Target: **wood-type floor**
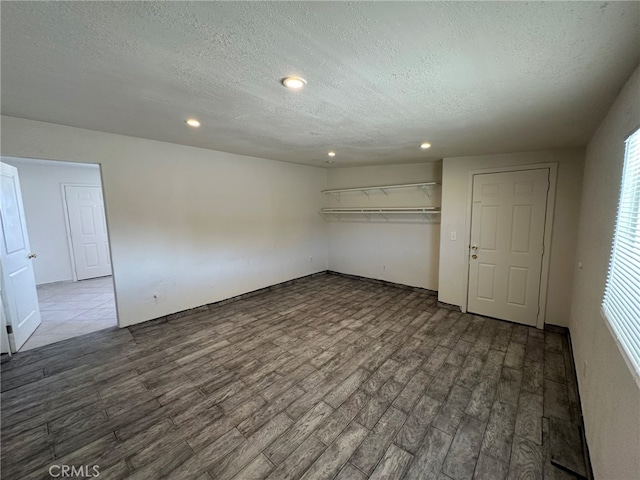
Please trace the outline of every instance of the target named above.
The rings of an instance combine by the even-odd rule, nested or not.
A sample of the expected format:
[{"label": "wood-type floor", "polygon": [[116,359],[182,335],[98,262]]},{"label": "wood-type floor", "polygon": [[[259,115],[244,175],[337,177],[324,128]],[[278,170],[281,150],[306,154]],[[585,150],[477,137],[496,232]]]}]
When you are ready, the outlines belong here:
[{"label": "wood-type floor", "polygon": [[567,339],[560,334],[439,308],[435,297],[424,292],[328,274],[307,278],[236,301],[199,308],[182,317],[172,316],[129,328],[104,330],[14,355],[2,365],[2,479],[50,479],[49,467],[67,465],[99,468],[99,478],[226,480],[349,479],[454,479],[570,479],[574,477],[550,464],[549,418],[563,419],[566,425],[580,425],[579,405]]}]

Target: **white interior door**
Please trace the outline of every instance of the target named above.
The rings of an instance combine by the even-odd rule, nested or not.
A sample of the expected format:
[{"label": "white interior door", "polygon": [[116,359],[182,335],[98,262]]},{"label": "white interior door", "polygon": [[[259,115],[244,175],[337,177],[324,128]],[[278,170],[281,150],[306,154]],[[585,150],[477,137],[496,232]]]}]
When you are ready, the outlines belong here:
[{"label": "white interior door", "polygon": [[473,197],[471,227],[471,242],[469,254],[469,282],[467,311],[474,313],[529,325],[536,326],[538,317],[547,201],[549,186],[549,169],[537,169],[510,172],[473,175]]},{"label": "white interior door", "polygon": [[77,280],[92,278],[111,275],[111,270],[108,239],[102,190],[100,186],[77,186],[65,185],[65,194],[69,223],[69,227]]},{"label": "white interior door", "polygon": [[40,324],[41,320],[32,259],[36,256],[30,250],[17,168],[0,162],[0,218],[1,232],[2,302],[5,307],[8,335],[11,351],[17,351],[33,333]]}]

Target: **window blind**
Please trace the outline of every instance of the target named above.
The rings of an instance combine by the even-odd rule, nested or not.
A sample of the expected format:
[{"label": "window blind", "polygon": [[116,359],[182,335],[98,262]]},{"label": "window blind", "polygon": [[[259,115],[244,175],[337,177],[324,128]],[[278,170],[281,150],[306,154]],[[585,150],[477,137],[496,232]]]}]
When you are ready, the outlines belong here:
[{"label": "window blind", "polygon": [[603,310],[605,315],[618,337],[637,373],[640,374],[640,128],[630,136],[626,142],[621,191],[609,269],[603,302]]}]

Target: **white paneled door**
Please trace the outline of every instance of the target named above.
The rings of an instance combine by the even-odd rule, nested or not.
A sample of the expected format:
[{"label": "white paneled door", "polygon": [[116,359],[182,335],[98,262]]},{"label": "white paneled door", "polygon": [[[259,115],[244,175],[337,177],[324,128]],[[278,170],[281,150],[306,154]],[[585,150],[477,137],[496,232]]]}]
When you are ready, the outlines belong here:
[{"label": "white paneled door", "polygon": [[77,280],[92,278],[111,275],[111,269],[109,247],[102,190],[100,186],[85,186],[65,185],[65,194],[69,223],[69,227]]},{"label": "white paneled door", "polygon": [[469,283],[467,311],[474,313],[528,325],[536,326],[538,317],[546,215],[549,185],[549,169],[536,169],[530,170],[473,175],[473,196],[471,226],[471,242],[469,252]]},{"label": "white paneled door", "polygon": [[2,302],[6,307],[8,337],[11,351],[15,352],[22,346],[40,324],[41,320],[33,264],[34,255],[30,250],[29,240],[27,232],[17,168],[0,162],[0,217],[1,233],[0,237],[2,280]]}]

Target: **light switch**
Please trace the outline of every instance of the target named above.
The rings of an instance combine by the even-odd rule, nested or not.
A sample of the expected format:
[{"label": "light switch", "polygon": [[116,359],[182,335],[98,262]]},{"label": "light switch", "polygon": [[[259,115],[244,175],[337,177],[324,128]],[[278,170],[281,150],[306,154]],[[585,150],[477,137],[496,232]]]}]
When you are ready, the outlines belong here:
[{"label": "light switch", "polygon": [[457,232],[453,231],[450,234],[450,240],[455,241],[457,241]]}]

